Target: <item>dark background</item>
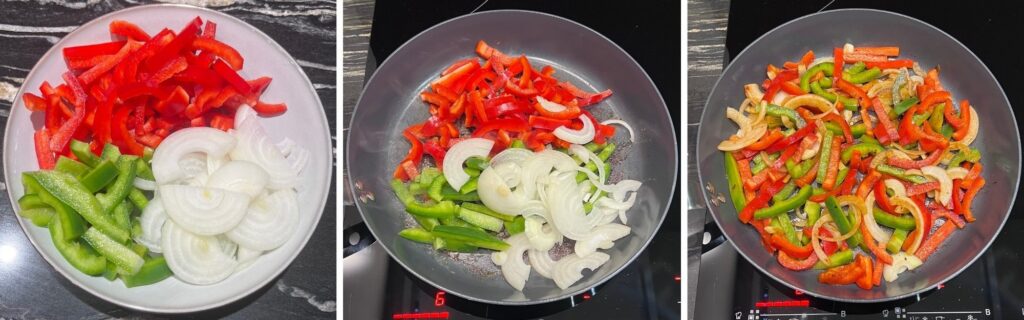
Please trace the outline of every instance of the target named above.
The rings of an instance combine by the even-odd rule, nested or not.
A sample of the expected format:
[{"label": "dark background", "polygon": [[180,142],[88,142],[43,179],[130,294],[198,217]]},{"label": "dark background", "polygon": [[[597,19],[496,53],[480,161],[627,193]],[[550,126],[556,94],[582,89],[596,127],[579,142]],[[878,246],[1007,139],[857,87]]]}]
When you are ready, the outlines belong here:
[{"label": "dark background", "polygon": [[[68,281],[41,258],[22,231],[8,198],[5,194],[0,199],[0,247],[11,247],[16,253],[14,260],[0,262],[0,319],[61,319],[158,318],[163,316],[141,314],[118,307],[86,292]],[[333,182],[324,214],[309,242],[288,269],[275,281],[239,301],[211,311],[186,316],[194,318],[283,319],[300,318],[335,318],[336,280],[336,192]],[[294,3],[258,1],[210,7],[248,22],[274,39],[297,60],[316,87],[333,133],[336,128],[335,116],[336,104],[336,4],[332,1],[306,1]],[[75,27],[105,14],[127,7],[138,5],[138,1],[105,1],[94,2],[81,1],[49,1],[3,2],[0,8],[0,124],[5,127],[13,100],[24,78],[46,51]],[[0,189],[6,190],[6,185],[0,181]],[[168,26],[175,30],[181,26]]]}]

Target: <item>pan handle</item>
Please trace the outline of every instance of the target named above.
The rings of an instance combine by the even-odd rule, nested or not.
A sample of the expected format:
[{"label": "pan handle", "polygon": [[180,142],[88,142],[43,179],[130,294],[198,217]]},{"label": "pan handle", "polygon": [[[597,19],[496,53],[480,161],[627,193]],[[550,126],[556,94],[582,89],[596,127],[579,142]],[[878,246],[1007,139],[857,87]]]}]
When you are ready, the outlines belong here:
[{"label": "pan handle", "polygon": [[344,244],[343,249],[343,258],[345,258],[360,251],[373,244],[376,240],[364,222],[359,222],[348,227],[343,230],[343,240]]}]

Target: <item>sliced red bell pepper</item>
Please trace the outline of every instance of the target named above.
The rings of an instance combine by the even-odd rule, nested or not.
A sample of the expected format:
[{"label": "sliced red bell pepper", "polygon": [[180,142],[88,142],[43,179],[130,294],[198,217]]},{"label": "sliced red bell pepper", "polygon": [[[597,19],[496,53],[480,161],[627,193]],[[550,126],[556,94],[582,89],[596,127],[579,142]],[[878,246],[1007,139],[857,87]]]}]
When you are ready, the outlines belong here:
[{"label": "sliced red bell pepper", "polygon": [[876,184],[874,188],[874,193],[876,201],[880,208],[887,213],[898,216],[899,214],[896,213],[895,208],[889,201],[889,197],[885,191],[884,179],[879,179]]},{"label": "sliced red bell pepper", "polygon": [[874,238],[869,231],[866,223],[860,223],[860,231],[864,242],[873,255],[879,260],[886,264],[891,265],[893,262],[893,257],[887,253],[885,247],[880,247],[878,243],[874,239]]},{"label": "sliced red bell pepper", "polygon": [[128,118],[133,108],[122,107],[115,112],[111,121],[112,139],[114,143],[120,147],[122,152],[134,155],[141,156],[144,150],[144,147],[138,143],[133,135],[129,131],[127,126]]},{"label": "sliced red bell pepper", "polygon": [[876,131],[876,138],[880,137],[880,133],[884,132],[887,137],[886,141],[895,141],[899,138],[899,134],[896,125],[892,122],[887,113],[882,106],[882,102],[876,97],[873,102],[873,107],[880,124],[879,128],[885,131]]},{"label": "sliced red bell pepper", "polygon": [[953,187],[952,188],[952,192],[951,201],[954,213],[961,215],[963,214],[962,205],[961,206],[962,200],[962,193],[961,195],[962,190],[961,179],[953,179],[952,182]]},{"label": "sliced red bell pepper", "polygon": [[834,67],[833,74],[836,80],[841,80],[842,73],[844,64],[844,52],[842,48],[834,48],[833,51]]},{"label": "sliced red bell pepper", "polygon": [[30,93],[26,93],[22,95],[22,99],[24,106],[30,111],[46,111],[47,103],[45,99],[34,94]]},{"label": "sliced red bell pepper", "polygon": [[519,119],[509,118],[504,119],[496,119],[485,124],[474,131],[472,135],[474,137],[481,137],[491,131],[502,130],[516,132],[523,132],[530,129],[528,122]]},{"label": "sliced red bell pepper", "polygon": [[62,74],[62,78],[66,81],[65,82],[72,91],[74,99],[72,102],[76,107],[84,108],[86,100],[88,96],[85,90],[72,71],[69,70]]},{"label": "sliced red bell pepper", "polygon": [[926,193],[926,192],[938,189],[939,187],[939,183],[935,181],[924,183],[911,185],[910,187],[906,188],[907,196],[913,196]]},{"label": "sliced red bell pepper", "polygon": [[744,207],[739,214],[739,218],[743,223],[747,223],[752,220],[755,211],[764,207],[768,204],[768,202],[774,195],[780,191],[784,184],[783,180],[779,180],[770,184],[766,187],[762,188],[758,193],[757,196]]},{"label": "sliced red bell pepper", "polygon": [[848,62],[883,62],[887,60],[886,56],[864,53],[853,51],[855,52],[849,53],[844,53],[844,60]]},{"label": "sliced red bell pepper", "polygon": [[764,152],[770,153],[774,153],[782,150],[799,141],[809,134],[813,133],[816,127],[815,122],[809,122],[808,124],[794,133],[789,136],[779,140],[764,150]]},{"label": "sliced red bell pepper", "polygon": [[150,75],[148,79],[145,80],[146,84],[154,87],[170,79],[175,75],[187,69],[189,65],[184,57],[177,57],[166,64],[156,72]]},{"label": "sliced red bell pepper", "polygon": [[857,99],[860,104],[861,108],[872,108],[872,101],[864,90],[859,87],[844,80],[840,78],[835,79],[834,83],[837,88],[842,91]]},{"label": "sliced red bell pepper", "polygon": [[891,69],[908,68],[912,68],[914,61],[906,59],[902,59],[900,60],[891,60],[875,62],[865,62],[865,66],[868,68]]},{"label": "sliced red bell pepper", "polygon": [[478,55],[485,59],[489,59],[494,58],[502,64],[505,65],[510,65],[516,62],[517,58],[508,56],[504,54],[498,50],[491,47],[485,42],[481,39],[477,44],[475,50]]},{"label": "sliced red bell pepper", "polygon": [[86,113],[86,106],[75,107],[73,116],[69,119],[62,123],[59,129],[51,133],[49,138],[50,142],[49,149],[56,153],[61,153],[70,142],[74,133],[78,130],[84,120]]},{"label": "sliced red bell pepper", "polygon": [[440,85],[452,89],[457,82],[465,78],[467,78],[480,67],[479,63],[474,59],[468,63],[465,64],[446,74],[431,83],[431,85]]},{"label": "sliced red bell pepper", "polygon": [[221,60],[216,60],[212,66],[213,70],[223,79],[236,89],[239,92],[249,92],[253,90],[250,85],[229,66]]},{"label": "sliced red bell pepper", "polygon": [[849,170],[842,184],[838,188],[834,188],[824,193],[816,195],[812,195],[809,199],[816,202],[821,202],[825,201],[828,197],[838,195],[840,191],[845,189],[847,190],[851,189],[853,184],[856,183],[856,170]]},{"label": "sliced red bell pepper", "polygon": [[441,146],[434,140],[429,140],[423,144],[423,150],[434,159],[437,168],[443,168],[443,160],[446,154],[445,149]]},{"label": "sliced red bell pepper", "polygon": [[975,218],[971,209],[972,203],[975,197],[982,187],[986,184],[986,179],[979,177],[973,182],[965,194],[963,198],[961,206],[965,220],[969,222],[974,222]]},{"label": "sliced red bell pepper", "polygon": [[140,46],[138,42],[128,41],[120,50],[108,59],[92,67],[78,76],[79,81],[84,85],[88,85],[108,71],[115,67],[123,61],[127,55],[136,49]]},{"label": "sliced red bell pepper", "polygon": [[803,259],[799,260],[791,257],[784,251],[779,251],[777,258],[778,262],[784,267],[788,269],[796,271],[800,271],[809,269],[815,265],[818,261],[818,257],[815,255],[811,255]]},{"label": "sliced red bell pepper", "polygon": [[835,113],[828,113],[822,120],[834,123],[839,126],[843,130],[844,143],[853,143],[854,139],[852,133],[849,123],[846,121],[844,117],[839,114]]},{"label": "sliced red bell pepper", "polygon": [[197,38],[191,42],[190,48],[200,50],[204,52],[208,52],[222,59],[235,70],[242,70],[244,63],[244,59],[238,51],[229,45],[212,38]]},{"label": "sliced red bell pepper", "polygon": [[127,42],[122,40],[123,41],[114,41],[89,45],[66,47],[62,49],[62,53],[65,60],[87,60],[98,56],[111,55],[117,53]]},{"label": "sliced red bell pepper", "polygon": [[810,243],[802,246],[798,246],[792,243],[784,237],[778,234],[771,235],[770,242],[772,246],[773,246],[781,252],[786,254],[790,257],[798,259],[804,259],[812,255],[814,251]]},{"label": "sliced red bell pepper", "polygon": [[287,105],[284,103],[268,103],[261,101],[252,107],[259,115],[264,116],[273,116],[277,115],[282,114],[287,111]]},{"label": "sliced red bell pepper", "polygon": [[815,161],[815,163],[803,176],[796,179],[796,184],[802,187],[808,185],[812,183],[816,177],[819,165],[822,163],[816,159],[819,158],[815,158],[808,161]]},{"label": "sliced red bell pepper", "polygon": [[[832,190],[835,186],[836,181],[839,168],[840,160],[841,143],[836,140],[832,141],[831,151],[829,155],[828,164],[826,172],[826,176],[822,184],[822,188],[826,190]],[[849,170],[852,172],[856,172],[856,170]],[[822,145],[823,148],[828,146]]]},{"label": "sliced red bell pepper", "polygon": [[505,85],[505,89],[509,92],[517,96],[529,98],[538,95],[539,93],[536,89],[531,86],[524,88],[519,86],[516,82],[512,81],[512,79],[507,79]]},{"label": "sliced red bell pepper", "polygon": [[198,37],[200,29],[203,23],[198,16],[192,20],[168,43],[160,49],[149,59],[143,63],[143,69],[152,72],[165,65],[169,61],[178,56],[182,50],[188,48],[194,40]]},{"label": "sliced red bell pepper", "polygon": [[122,20],[114,20],[109,25],[109,30],[111,34],[123,36],[129,39],[140,41],[148,41],[151,37],[138,26],[130,22]]},{"label": "sliced red bell pepper", "polygon": [[799,95],[806,94],[798,85],[791,82],[783,82],[781,87],[782,91],[788,93],[786,94],[795,95]]},{"label": "sliced red bell pepper", "polygon": [[863,255],[858,255],[856,258],[855,263],[858,264],[863,273],[856,281],[858,287],[864,290],[870,290],[873,285],[873,264],[870,259]]},{"label": "sliced red bell pepper", "polygon": [[855,262],[840,266],[831,268],[828,269],[818,275],[818,279],[820,283],[832,285],[847,285],[856,283],[861,278],[865,276],[865,270],[861,267],[861,263]]},{"label": "sliced red bell pepper", "polygon": [[856,196],[859,198],[863,199],[874,190],[874,187],[881,177],[881,174],[874,170],[871,170],[871,172],[867,174],[861,182],[857,189]]},{"label": "sliced red bell pepper", "polygon": [[[960,108],[960,119],[961,125],[957,127],[952,137],[955,140],[959,141],[964,139],[970,130],[971,116],[971,107],[968,100],[962,100]],[[947,119],[951,119],[949,117],[952,113],[952,108],[946,108],[947,114]]]},{"label": "sliced red bell pepper", "polygon": [[783,83],[792,80],[797,79],[799,76],[797,70],[787,70],[781,72],[777,74],[775,78],[770,81],[762,100],[771,102],[777,92],[781,90]]},{"label": "sliced red bell pepper", "polygon": [[774,128],[766,134],[761,137],[758,141],[752,144],[745,147],[746,150],[759,151],[764,149],[770,146],[774,143],[785,136],[781,132],[778,128]]},{"label": "sliced red bell pepper", "polygon": [[933,165],[939,161],[944,151],[945,150],[937,150],[924,159],[918,160],[916,161],[908,159],[896,157],[888,157],[886,162],[890,165],[901,168],[906,169],[919,169],[926,166]]},{"label": "sliced red bell pepper", "polygon": [[552,131],[557,128],[563,126],[569,126],[571,122],[570,120],[550,118],[549,117],[530,115],[528,122],[531,127],[545,130]]},{"label": "sliced red bell pepper", "polygon": [[34,134],[34,143],[37,159],[37,163],[40,169],[45,170],[49,170],[54,168],[56,161],[55,155],[50,149],[50,138],[46,128],[40,128]]},{"label": "sliced red bell pepper", "polygon": [[942,243],[947,238],[956,230],[955,224],[947,222],[938,228],[936,232],[929,237],[922,243],[914,254],[918,258],[924,262]]}]

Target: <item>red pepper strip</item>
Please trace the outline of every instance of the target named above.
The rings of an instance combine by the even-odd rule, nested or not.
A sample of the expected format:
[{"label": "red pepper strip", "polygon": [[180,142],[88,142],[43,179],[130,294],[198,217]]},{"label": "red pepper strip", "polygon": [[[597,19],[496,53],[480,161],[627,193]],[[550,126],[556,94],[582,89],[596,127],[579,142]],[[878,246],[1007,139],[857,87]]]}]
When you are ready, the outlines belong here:
[{"label": "red pepper strip", "polygon": [[782,91],[788,94],[793,95],[799,95],[806,94],[799,86],[791,82],[783,82],[781,87]]},{"label": "red pepper strip", "polygon": [[485,59],[490,59],[493,57],[503,65],[510,65],[516,62],[516,58],[514,57],[507,56],[498,50],[491,47],[485,42],[481,39],[477,44],[475,50],[478,55]]},{"label": "red pepper strip", "polygon": [[745,147],[746,150],[759,151],[764,149],[768,147],[785,136],[781,132],[778,128],[774,128],[763,136],[756,142],[752,144]]},{"label": "red pepper strip", "polygon": [[[227,131],[233,128],[233,118],[222,114],[214,114],[210,122],[211,127],[217,128],[223,131]],[[144,144],[147,143],[142,138],[138,139]]]},{"label": "red pepper strip", "polygon": [[62,97],[55,95],[49,97],[47,105],[47,109],[44,114],[44,127],[49,130],[55,130],[60,127],[61,121],[63,121],[62,117],[63,113],[60,109],[63,102]]},{"label": "red pepper strip", "polygon": [[524,54],[519,57],[519,62],[523,69],[522,74],[518,83],[519,86],[522,87],[532,86],[532,78],[531,73],[533,69],[532,68],[528,60]]},{"label": "red pepper strip", "polygon": [[530,87],[525,88],[521,87],[515,82],[511,79],[507,79],[505,85],[507,91],[517,96],[526,97],[532,97],[538,95],[539,93],[536,88]]},{"label": "red pepper strip", "polygon": [[[835,187],[836,177],[839,169],[840,157],[840,145],[841,145],[839,141],[833,140],[832,143],[830,156],[828,160],[828,164],[826,172],[826,176],[823,182],[822,187],[826,190],[831,190]],[[852,170],[850,171],[856,172],[856,170]],[[824,147],[829,147],[827,146],[821,146]]]},{"label": "red pepper strip", "polygon": [[867,195],[873,191],[874,187],[881,178],[881,174],[874,170],[871,171],[861,182],[857,189],[856,196],[859,198],[863,199],[867,197]]},{"label": "red pepper strip", "polygon": [[[970,130],[971,108],[969,102],[966,100],[961,100],[960,115],[961,126],[957,128],[952,137],[955,140],[959,141],[964,139],[966,135]],[[951,113],[951,108],[946,108],[947,111]],[[947,119],[949,118],[949,114],[947,114]]]},{"label": "red pepper strip", "polygon": [[113,142],[119,146],[124,153],[141,156],[144,150],[143,146],[137,143],[136,139],[132,136],[127,127],[128,117],[133,108],[122,107],[116,111],[111,121],[111,125]]},{"label": "red pepper strip", "polygon": [[479,91],[474,91],[469,95],[470,101],[472,103],[473,111],[476,115],[481,123],[485,123],[489,122],[489,119],[484,108],[482,97]]},{"label": "red pepper strip", "polygon": [[945,218],[947,221],[947,223],[954,223],[957,227],[962,229],[966,226],[966,222],[957,214],[940,206],[936,203],[931,209],[933,213],[937,215],[936,219],[939,218]]},{"label": "red pepper strip", "polygon": [[[144,145],[151,148],[157,148],[160,143],[162,142],[163,138],[156,135],[146,135],[138,138],[139,142]],[[224,131],[230,130],[230,127],[226,126],[221,118],[227,118],[221,115],[217,115],[211,122],[211,127]],[[214,122],[216,121],[222,121],[220,122]]]},{"label": "red pepper strip", "polygon": [[187,69],[189,65],[184,57],[178,57],[171,61],[156,72],[150,75],[150,77],[145,81],[147,85],[154,87],[170,79],[175,75]]},{"label": "red pepper strip", "polygon": [[796,184],[801,187],[808,185],[813,182],[816,177],[817,171],[821,161],[816,160],[819,158],[815,158],[810,161],[815,161],[815,163],[808,172],[803,175],[805,176],[800,177],[796,180]]},{"label": "red pepper strip", "polygon": [[966,188],[970,188],[973,184],[976,179],[979,178],[982,167],[981,163],[972,164],[965,163],[961,165],[965,166],[963,167],[971,166],[968,173],[963,180],[962,186]]},{"label": "red pepper strip", "polygon": [[844,60],[850,62],[883,62],[888,60],[886,56],[863,53],[854,52],[850,53],[844,53]]},{"label": "red pepper strip", "polygon": [[153,109],[161,115],[164,116],[175,115],[183,111],[188,104],[190,100],[188,93],[181,87],[177,85],[168,95],[161,99],[154,105]]},{"label": "red pepper strip", "polygon": [[793,258],[800,259],[804,259],[812,255],[814,251],[810,243],[803,246],[798,246],[792,243],[784,237],[778,234],[775,234],[770,237],[770,244],[781,252],[784,253]]},{"label": "red pepper strip", "polygon": [[460,94],[457,98],[452,104],[449,108],[448,115],[451,119],[456,119],[460,118],[465,110],[466,98],[466,94]]},{"label": "red pepper strip", "polygon": [[213,63],[212,69],[239,92],[248,92],[252,91],[251,86],[233,70],[221,60],[218,60]]},{"label": "red pepper strip", "polygon": [[437,169],[443,168],[443,160],[446,154],[445,149],[441,146],[434,140],[430,140],[423,144],[423,150],[433,158],[436,164]]},{"label": "red pepper strip", "polygon": [[794,133],[787,137],[777,141],[769,147],[763,151],[769,153],[774,153],[782,150],[799,141],[809,134],[814,132],[816,126],[816,122],[809,122],[808,124]]},{"label": "red pepper strip", "polygon": [[799,150],[802,155],[802,148],[796,147],[794,148],[790,148],[786,149],[774,163],[769,167],[773,170],[780,170],[784,168],[786,161],[790,159]]},{"label": "red pepper strip", "polygon": [[454,71],[460,67],[466,64],[468,64],[474,61],[477,61],[477,58],[465,58],[467,59],[462,59],[455,62],[450,65],[444,70],[442,71],[441,76],[445,76]]},{"label": "red pepper strip", "polygon": [[450,101],[443,96],[437,93],[429,92],[422,92],[420,95],[421,99],[427,103],[441,107],[446,107],[450,105]]},{"label": "red pepper strip", "polygon": [[102,55],[84,59],[74,60],[66,59],[65,61],[69,69],[75,70],[84,69],[90,68],[106,60],[110,59],[113,55]]},{"label": "red pepper strip", "polygon": [[880,208],[887,213],[897,216],[901,216],[895,212],[895,208],[889,201],[889,197],[885,191],[884,179],[879,179],[876,184],[874,189],[874,193],[876,201]]},{"label": "red pepper strip", "polygon": [[952,191],[952,195],[951,200],[953,208],[953,212],[959,215],[963,214],[961,203],[962,199],[961,191],[961,179],[953,179],[952,185],[953,185]]},{"label": "red pepper strip", "polygon": [[760,190],[757,196],[744,207],[739,214],[739,218],[743,223],[747,223],[752,220],[755,211],[766,206],[768,202],[774,195],[780,191],[784,184],[783,180],[779,180]]},{"label": "red pepper strip", "polygon": [[917,184],[911,186],[906,190],[908,196],[913,196],[925,193],[929,191],[939,189],[939,183],[935,181],[925,183]]},{"label": "red pepper strip", "polygon": [[738,170],[740,174],[741,181],[747,181],[751,179],[752,175],[749,162],[751,160],[743,158],[745,159],[737,159],[738,166]]},{"label": "red pepper strip", "polygon": [[925,261],[942,243],[948,237],[957,229],[954,223],[945,223],[938,230],[922,243],[918,249],[914,254],[917,257],[922,261]]},{"label": "red pepper strip", "polygon": [[130,39],[138,41],[148,41],[151,37],[138,26],[130,22],[122,20],[114,20],[109,25],[109,30],[111,34],[123,36]]},{"label": "red pepper strip", "polygon": [[519,119],[511,118],[507,119],[497,119],[486,123],[481,127],[475,130],[472,135],[474,137],[481,137],[490,131],[501,130],[517,132],[524,132],[530,129],[527,122]]},{"label": "red pepper strip", "polygon": [[552,131],[561,126],[568,126],[572,123],[570,120],[560,119],[556,119],[547,117],[531,115],[528,119],[529,127]]},{"label": "red pepper strip", "polygon": [[844,52],[842,48],[833,48],[834,68],[834,72],[833,74],[835,79],[840,80],[842,74],[844,62]]},{"label": "red pepper strip", "polygon": [[421,142],[414,136],[410,127],[404,130],[402,134],[410,143],[411,147],[403,161],[412,161],[414,165],[418,166],[420,164],[423,154],[423,147]]},{"label": "red pepper strip", "polygon": [[912,68],[914,61],[906,59],[902,59],[900,60],[892,60],[877,62],[865,62],[866,68],[892,69],[907,68]]},{"label": "red pepper strip", "polygon": [[[203,107],[204,111],[219,108],[223,106],[228,100],[239,94],[233,87],[225,87],[213,98],[209,100]],[[267,115],[266,109],[262,111],[256,111],[261,115]],[[275,114],[275,112],[269,112]]]},{"label": "red pepper strip", "polygon": [[838,194],[841,190],[846,189],[851,189],[853,184],[855,183],[856,171],[854,170],[849,170],[846,176],[842,185],[838,187],[821,194],[811,196],[809,200],[816,202],[822,202],[826,200],[829,196],[834,196]]},{"label": "red pepper strip", "polygon": [[790,81],[799,77],[797,70],[786,70],[776,75],[776,77],[770,81],[769,85],[762,99],[764,101],[772,101],[775,95],[782,87],[782,83]]},{"label": "red pepper strip", "polygon": [[813,51],[814,50],[810,50],[800,59],[800,64],[805,66],[806,67],[810,67],[810,65],[815,59],[815,55]]},{"label": "red pepper strip", "polygon": [[414,179],[419,176],[419,172],[416,164],[413,164],[412,161],[405,161],[400,164],[401,169],[405,172],[405,175],[410,179]]},{"label": "red pepper strip", "polygon": [[169,61],[179,55],[182,50],[187,48],[198,36],[202,22],[198,16],[192,20],[168,43],[143,64],[144,69],[151,72],[156,70],[164,65]]},{"label": "red pepper strip", "polygon": [[893,57],[898,56],[900,51],[899,47],[893,47],[858,47],[854,48],[854,52],[859,53],[877,55]]},{"label": "red pepper strip", "polygon": [[944,150],[936,150],[930,155],[924,159],[915,161],[903,158],[893,157],[888,157],[886,162],[890,165],[901,168],[906,169],[919,169],[926,166],[932,165],[938,162]]},{"label": "red pepper strip", "polygon": [[597,93],[590,93],[582,90],[570,83],[569,81],[559,83],[559,86],[563,88],[572,95],[578,98],[580,107],[586,107],[597,103],[612,95],[612,91],[608,89]]},{"label": "red pepper strip", "polygon": [[[963,115],[959,117],[955,115],[951,104],[944,108],[944,115],[947,122],[949,122],[952,127],[958,129],[968,123],[963,121]],[[969,102],[966,100],[961,100],[961,115],[965,114],[965,110],[965,106],[969,106]],[[966,112],[968,114],[970,112]]]},{"label": "red pepper strip", "polygon": [[283,113],[287,111],[287,105],[284,103],[275,103],[277,104],[266,103],[260,100],[253,108],[259,115],[264,116],[275,116]]},{"label": "red pepper strip", "polygon": [[53,169],[56,162],[55,156],[49,147],[51,143],[49,135],[45,128],[41,128],[35,132],[33,137],[34,139],[35,150],[37,158],[37,162],[40,169],[45,170]]},{"label": "red pepper strip", "polygon": [[883,270],[884,264],[878,259],[874,260],[872,279],[872,284],[875,286],[880,286],[883,277]]},{"label": "red pepper strip", "polygon": [[846,81],[841,79],[839,76],[834,82],[836,87],[840,90],[846,93],[855,98],[857,98],[861,108],[872,108],[872,102],[865,91],[859,87]]},{"label": "red pepper strip", "polygon": [[126,41],[114,41],[103,43],[71,47],[66,47],[62,49],[63,56],[65,60],[87,60],[98,56],[111,55],[119,51],[126,43]]},{"label": "red pepper strip", "polygon": [[74,96],[74,100],[72,102],[74,106],[84,108],[86,100],[88,96],[81,84],[75,76],[74,73],[69,70],[62,74],[62,78],[64,79],[66,84],[70,87]]},{"label": "red pepper strip", "polygon": [[[932,226],[932,216],[931,212],[924,204],[924,195],[919,195],[911,198],[918,207],[922,214],[925,226],[918,226],[908,234],[907,239],[914,239],[919,232],[924,232],[922,239],[927,238]],[[906,241],[901,249],[904,251],[909,251],[913,241]]]},{"label": "red pepper strip", "polygon": [[750,179],[744,180],[744,185],[745,189],[753,191],[757,189],[770,178],[768,175],[771,170],[763,170],[757,174],[750,177]]},{"label": "red pepper strip", "polygon": [[[873,255],[885,264],[890,265],[893,263],[893,258],[886,252],[885,248],[879,246],[879,244],[875,242],[874,238],[869,231],[866,223],[860,223],[860,231],[862,235],[864,242]],[[863,214],[867,214],[866,212]]]},{"label": "red pepper strip", "polygon": [[30,111],[45,111],[47,103],[45,99],[34,94],[30,93],[26,93],[22,95],[23,105]]},{"label": "red pepper strip", "polygon": [[863,271],[863,274],[856,281],[857,286],[864,290],[869,290],[872,288],[873,280],[873,272],[872,267],[873,263],[870,259],[863,255],[857,255],[856,262]]},{"label": "red pepper strip", "polygon": [[768,218],[763,220],[752,220],[750,223],[759,234],[760,235],[762,244],[768,252],[773,254],[777,250],[770,243],[770,237],[772,236],[765,231],[765,226],[770,223]]},{"label": "red pepper strip", "polygon": [[201,67],[197,65],[190,65],[187,69],[174,76],[174,80],[185,83],[189,83],[198,84],[205,87],[219,87],[223,82],[222,78],[218,74],[207,68]]},{"label": "red pepper strip", "polygon": [[78,76],[79,81],[83,84],[87,85],[100,77],[105,73],[121,63],[127,55],[139,47],[139,42],[128,41],[120,50],[108,59],[96,65]]},{"label": "red pepper strip", "polygon": [[876,139],[881,137],[880,133],[883,132],[887,133],[888,141],[895,141],[899,138],[899,134],[896,126],[889,117],[888,114],[882,106],[882,102],[876,97],[873,102],[873,108],[875,112],[880,124],[879,128],[883,128],[885,131],[876,131]]},{"label": "red pepper strip", "polygon": [[463,65],[432,82],[431,85],[438,85],[450,88],[453,88],[456,82],[468,77],[478,69],[481,67],[475,59]]},{"label": "red pepper strip", "polygon": [[75,108],[73,116],[69,119],[61,124],[60,128],[54,132],[51,132],[49,149],[56,153],[61,153],[71,140],[73,135],[80,127],[86,115],[86,107],[84,106]]},{"label": "red pepper strip", "polygon": [[979,177],[974,181],[965,194],[961,206],[965,220],[968,222],[974,222],[975,218],[972,212],[971,207],[973,201],[975,197],[982,187],[985,185],[986,181],[985,179]]},{"label": "red pepper strip", "polygon": [[191,49],[203,50],[204,52],[208,52],[224,60],[235,70],[239,70],[243,68],[244,63],[244,59],[240,53],[234,48],[215,39],[198,38],[193,40],[190,46]]},{"label": "red pepper strip", "polygon": [[[848,123],[843,116],[836,113],[830,113],[821,119],[825,121],[829,121],[834,123],[840,126],[843,132],[843,136],[845,140],[845,143],[853,143],[854,140],[851,129]],[[841,104],[836,108],[841,107]]]},{"label": "red pepper strip", "polygon": [[450,88],[443,86],[439,84],[435,84],[430,86],[432,90],[436,93],[440,95],[449,101],[454,101],[458,98],[458,94]]},{"label": "red pepper strip", "polygon": [[855,262],[840,266],[831,268],[828,269],[818,275],[818,280],[820,283],[834,285],[847,285],[856,283],[858,279],[862,278],[865,273],[860,263]]},{"label": "red pepper strip", "polygon": [[545,145],[550,143],[556,139],[556,138],[552,133],[548,132],[536,132],[531,134],[529,138],[526,143],[528,147],[535,151],[541,151],[545,149]]},{"label": "red pepper strip", "polygon": [[788,269],[796,271],[800,271],[809,269],[814,266],[815,263],[817,263],[818,259],[816,255],[811,255],[802,260],[798,260],[789,256],[783,251],[779,251],[777,258],[779,263],[784,267]]},{"label": "red pepper strip", "polygon": [[578,118],[581,113],[581,109],[573,103],[565,105],[566,108],[564,110],[556,112],[549,111],[541,106],[539,102],[534,103],[534,108],[543,116],[556,119],[560,119],[569,120]]}]

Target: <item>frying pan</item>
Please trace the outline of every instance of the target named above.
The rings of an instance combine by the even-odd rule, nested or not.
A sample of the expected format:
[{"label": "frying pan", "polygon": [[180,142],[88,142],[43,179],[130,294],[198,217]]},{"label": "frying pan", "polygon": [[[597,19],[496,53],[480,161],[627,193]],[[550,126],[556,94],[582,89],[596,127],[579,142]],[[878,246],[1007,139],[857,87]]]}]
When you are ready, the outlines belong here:
[{"label": "frying pan", "polygon": [[[698,173],[705,200],[714,219],[732,245],[753,265],[772,278],[788,286],[818,297],[847,302],[876,302],[893,300],[913,295],[932,288],[954,277],[976,260],[993,241],[1008,217],[1016,195],[1020,177],[1020,138],[1010,105],[998,82],[984,64],[966,47],[946,33],[917,19],[891,12],[861,9],[827,11],[805,16],[782,25],[762,36],[741,52],[725,70],[710,94],[701,119],[697,140]],[[831,286],[818,283],[817,272],[794,272],[784,268],[762,246],[758,233],[737,220],[737,213],[731,202],[712,200],[721,194],[728,198],[728,186],[724,166],[724,154],[716,148],[718,143],[736,132],[736,126],[724,116],[727,106],[738,106],[743,98],[743,84],[762,82],[765,65],[795,59],[808,50],[829,55],[834,47],[841,47],[845,43],[867,46],[880,45],[900,46],[902,55],[918,61],[924,69],[941,64],[943,86],[959,99],[969,99],[978,111],[981,126],[977,139],[971,146],[980,150],[985,168],[984,177],[990,182],[979,194],[972,211],[976,213],[977,221],[956,232],[918,269],[900,275],[898,279],[871,290],[862,290],[854,286]]]},{"label": "frying pan", "polygon": [[[566,298],[603,283],[630,263],[647,245],[666,216],[679,167],[674,132],[665,104],[653,82],[631,57],[611,41],[583,25],[556,16],[528,11],[502,10],[471,14],[455,18],[428,29],[405,43],[384,62],[368,81],[355,109],[347,147],[347,165],[353,190],[360,194],[374,193],[373,201],[356,203],[367,226],[393,259],[422,280],[445,291],[470,300],[492,304],[517,305],[537,304]],[[615,94],[591,110],[600,118],[615,118],[624,120],[632,125],[637,134],[635,142],[627,143],[623,129],[615,140],[624,148],[611,159],[614,168],[611,182],[627,177],[643,182],[634,207],[628,212],[631,235],[617,241],[613,249],[603,251],[611,256],[609,261],[566,290],[560,289],[550,280],[533,273],[521,293],[507,284],[488,254],[452,255],[436,252],[429,246],[401,239],[396,234],[404,228],[416,226],[389,188],[393,169],[410,147],[399,134],[403,128],[427,118],[429,114],[418,96],[443,68],[457,60],[472,56],[477,40],[485,40],[494,47],[510,54],[527,53],[533,65],[551,65],[558,70],[557,76],[587,90],[610,88]],[[512,33],[507,26],[517,26]]]}]

